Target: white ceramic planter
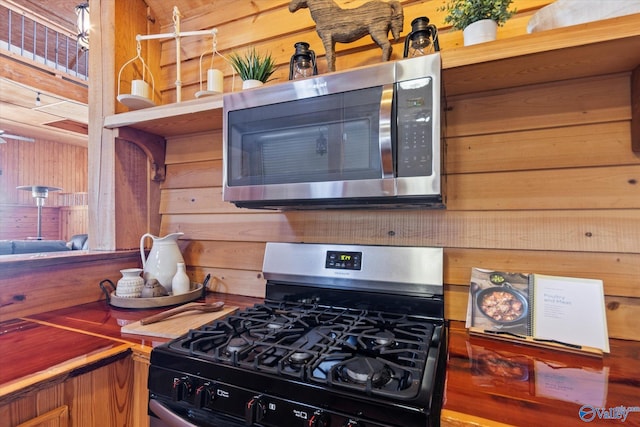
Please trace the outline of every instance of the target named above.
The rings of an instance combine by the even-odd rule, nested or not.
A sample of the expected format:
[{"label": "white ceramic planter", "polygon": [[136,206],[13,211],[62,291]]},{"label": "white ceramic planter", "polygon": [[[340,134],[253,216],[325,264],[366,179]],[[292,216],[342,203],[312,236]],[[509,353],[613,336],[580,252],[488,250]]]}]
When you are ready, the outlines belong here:
[{"label": "white ceramic planter", "polygon": [[251,80],[244,80],[242,84],[242,88],[245,89],[253,88],[255,87],[262,86],[263,84],[263,82],[259,80],[255,80],[249,79]]},{"label": "white ceramic planter", "polygon": [[496,22],[490,19],[486,19],[477,21],[469,25],[463,30],[464,46],[468,46],[495,40],[497,36],[497,28],[498,26]]}]

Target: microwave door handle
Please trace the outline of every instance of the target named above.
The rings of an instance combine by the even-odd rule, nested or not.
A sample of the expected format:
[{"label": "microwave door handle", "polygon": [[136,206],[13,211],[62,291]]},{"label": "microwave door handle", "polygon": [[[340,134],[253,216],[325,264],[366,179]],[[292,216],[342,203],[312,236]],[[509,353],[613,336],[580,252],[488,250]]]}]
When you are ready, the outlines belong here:
[{"label": "microwave door handle", "polygon": [[393,167],[392,138],[392,112],[393,90],[393,84],[383,85],[383,88],[380,103],[379,130],[379,145],[382,174],[382,178],[393,178],[394,174]]}]

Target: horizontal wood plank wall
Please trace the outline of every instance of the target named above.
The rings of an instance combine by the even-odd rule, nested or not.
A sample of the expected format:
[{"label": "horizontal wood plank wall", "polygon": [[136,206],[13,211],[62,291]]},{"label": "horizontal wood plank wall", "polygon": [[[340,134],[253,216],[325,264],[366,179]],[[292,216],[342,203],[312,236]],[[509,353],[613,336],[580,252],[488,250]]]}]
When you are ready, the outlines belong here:
[{"label": "horizontal wood plank wall", "polygon": [[[0,144],[0,239],[23,239],[29,236],[35,236],[37,229],[37,207],[30,191],[19,190],[15,187],[27,185],[43,185],[62,188],[64,193],[86,193],[88,186],[87,163],[87,148],[69,144],[40,140],[33,142],[27,142],[8,139],[6,144]],[[65,203],[65,197],[57,192],[50,192],[43,209],[42,226],[42,236],[46,239],[66,239],[67,228],[87,231],[86,219],[81,216],[62,215],[57,207]]]},{"label": "horizontal wood plank wall", "polygon": [[[37,236],[37,206],[0,205],[0,240],[23,240],[28,238]],[[41,233],[43,238],[49,240],[57,240],[61,239],[60,208],[44,206],[42,210],[41,227]]]},{"label": "horizontal wood plank wall", "polygon": [[[289,61],[294,51],[293,46],[297,41],[306,41],[317,54],[319,74],[326,73],[327,69],[323,47],[308,9],[301,9],[291,14],[288,9],[289,0],[252,1],[246,0],[218,0],[213,7],[204,10],[182,11],[184,17],[181,22],[182,31],[206,29],[214,27],[218,30],[217,49],[223,56],[235,51],[241,52],[254,46],[261,52],[271,52],[278,67],[272,78],[275,82],[288,80]],[[436,9],[445,3],[440,0],[401,0],[404,14],[404,26],[399,41],[392,42],[393,52],[391,59],[400,59],[402,55],[404,38],[411,30],[411,21],[418,16],[427,16],[440,30],[440,43],[442,50],[463,46],[462,31],[446,31],[450,27],[443,23],[445,13]],[[182,62],[181,66],[182,100],[193,99],[196,92],[201,90],[200,81],[206,86],[206,75],[200,76],[200,55],[211,50],[211,37],[186,37],[181,40]],[[367,35],[354,43],[336,45],[336,69],[341,70],[381,62],[381,51]],[[162,43],[161,74],[156,80],[156,86],[162,94],[162,104],[176,102],[175,81],[176,72],[175,61],[175,40],[169,39]],[[527,22],[536,10],[552,2],[552,0],[515,0],[514,5],[519,13],[498,30],[498,38],[506,38],[525,33]],[[233,82],[232,68],[217,56],[213,61],[213,66],[222,70],[225,76],[224,85],[225,91],[238,90],[242,83],[237,76]],[[335,0],[337,4],[346,9],[363,4],[367,0]],[[203,69],[208,68],[212,57],[207,54],[203,59]],[[162,32],[173,32],[173,26],[162,27]]]},{"label": "horizontal wood plank wall", "polygon": [[[640,330],[632,324],[640,314],[640,188],[640,157],[630,150],[630,75],[619,74],[528,86],[506,90],[455,96],[447,99],[445,180],[447,210],[396,210],[271,212],[240,209],[221,201],[222,161],[220,132],[179,136],[167,140],[167,178],[161,189],[162,234],[181,230],[186,234],[181,243],[191,277],[198,281],[211,272],[217,291],[263,296],[265,282],[261,274],[264,246],[266,241],[436,246],[445,248],[446,317],[459,320],[465,317],[470,271],[474,266],[507,270],[603,279],[605,288],[610,337],[640,340]],[[220,8],[223,19],[255,20],[256,29],[248,25],[248,33],[228,30],[220,32],[220,39],[238,45],[272,46],[283,59],[289,55],[289,42],[309,39],[313,33],[305,10],[294,19],[276,7],[263,14],[278,14],[284,25],[270,25],[269,42],[257,36],[266,30],[262,14],[236,16],[242,8]],[[338,52],[338,70],[376,59],[380,52],[364,43],[358,47],[343,47]],[[438,16],[436,1],[416,2],[405,1],[405,32],[412,16]],[[509,35],[522,34],[532,10],[526,9],[509,23]],[[515,2],[535,8],[549,2]],[[163,54],[163,62],[170,65],[171,60]],[[280,34],[284,28],[298,32]]]},{"label": "horizontal wood plank wall", "polygon": [[[41,140],[37,140],[33,143],[8,139],[6,144],[0,144],[0,204],[17,204],[29,206],[36,206],[30,191],[17,190],[16,186],[35,185],[43,185],[62,188],[64,193],[70,193],[87,192],[88,187],[87,168],[87,148],[69,144]],[[44,206],[59,206],[58,192],[51,192]]]}]

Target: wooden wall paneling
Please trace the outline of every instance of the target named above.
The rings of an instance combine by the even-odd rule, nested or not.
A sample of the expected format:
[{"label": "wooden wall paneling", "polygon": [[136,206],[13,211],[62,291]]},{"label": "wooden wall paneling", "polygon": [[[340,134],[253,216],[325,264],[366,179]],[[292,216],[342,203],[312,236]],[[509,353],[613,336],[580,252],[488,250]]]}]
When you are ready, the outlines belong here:
[{"label": "wooden wall paneling", "polygon": [[513,250],[461,248],[445,248],[444,253],[444,280],[446,284],[469,286],[472,267],[521,272],[576,277],[593,278],[603,280],[605,293],[612,296],[640,297],[640,288],[637,284],[637,277],[640,277],[640,253],[630,253],[561,251]]},{"label": "wooden wall paneling", "polygon": [[222,130],[217,130],[219,131],[194,134],[168,138],[165,163],[168,164],[194,162],[199,161],[218,160],[222,160]]},{"label": "wooden wall paneling", "polygon": [[594,166],[633,165],[640,164],[640,158],[629,153],[630,134],[628,121],[617,121],[573,126],[494,133],[484,135],[452,136],[446,138],[446,149],[445,170],[448,175],[483,172],[532,170],[583,167]]},{"label": "wooden wall paneling", "polygon": [[[215,277],[218,291],[257,295],[264,291],[261,264],[265,241],[289,241],[434,246],[444,247],[447,317],[461,319],[465,315],[470,270],[472,266],[604,279],[611,335],[637,339],[635,332],[626,331],[629,320],[640,314],[637,285],[640,232],[637,190],[638,158],[628,150],[632,112],[629,102],[630,80],[628,72],[552,83],[534,84],[539,81],[552,81],[555,73],[562,75],[562,64],[532,63],[530,85],[513,89],[458,95],[466,89],[476,93],[479,86],[491,87],[491,82],[466,81],[489,78],[482,75],[467,76],[452,63],[445,73],[448,100],[446,173],[450,200],[446,211],[339,211],[275,212],[239,209],[220,200],[222,169],[220,131],[212,132],[210,141],[206,135],[185,135],[167,140],[167,178],[161,190],[162,234],[180,230],[187,233],[180,243],[192,277],[200,280],[209,272]],[[324,64],[314,25],[306,9],[290,15],[284,0],[263,11],[258,4],[184,18],[183,28],[198,29],[215,26],[219,29],[218,48],[225,53],[251,45],[272,51],[282,65],[275,76],[283,80],[294,41],[310,41]],[[379,50],[368,39],[347,45],[338,45],[338,70],[379,61]],[[208,42],[191,40],[183,45],[187,59],[183,65],[183,98],[199,89],[198,57]],[[549,1],[516,3],[521,12],[501,29],[501,37],[514,37],[519,47],[530,36],[523,31],[531,14]],[[438,6],[437,2],[405,1],[405,35],[413,15],[428,15],[437,26],[443,12],[429,13]],[[163,43],[162,74],[165,102],[172,102],[173,42]],[[440,41],[444,53],[461,45],[461,32],[441,28]],[[623,56],[606,64],[593,64],[605,73],[628,69]],[[566,63],[590,63],[580,48],[566,58]],[[470,61],[481,48],[465,48],[464,61]],[[491,74],[492,63],[487,65],[487,75],[497,80],[511,77]],[[225,90],[230,90],[230,69],[226,69]],[[402,48],[402,41],[394,44],[396,56]],[[269,18],[280,17],[276,30]]]},{"label": "wooden wall paneling", "polygon": [[204,188],[169,189],[162,191],[160,207],[160,213],[164,215],[178,213],[200,214],[209,213],[235,213],[239,214],[255,212],[251,210],[238,208],[231,203],[222,201],[222,187],[207,187]]},{"label": "wooden wall paneling", "polygon": [[[0,205],[0,240],[23,240],[37,235],[37,206],[4,205]],[[60,208],[56,207],[49,207],[45,206],[42,211],[41,228],[42,238],[52,240],[57,240],[62,238],[60,223]]]},{"label": "wooden wall paneling", "polygon": [[[212,12],[206,16],[200,16],[183,20],[183,28],[202,29],[214,26],[219,30],[218,39],[218,48],[224,55],[239,47],[251,45],[262,51],[268,51],[272,53],[279,67],[274,76],[277,81],[285,81],[288,77],[288,64],[295,42],[302,40],[309,42],[318,55],[318,66],[321,74],[326,72],[323,46],[315,30],[315,24],[311,18],[308,9],[302,9],[294,14],[288,13],[288,2],[284,2],[280,5],[269,4],[268,10],[254,10],[264,5],[252,4],[255,9],[235,7],[225,13]],[[411,20],[418,16],[428,16],[432,22],[443,29],[440,33],[441,49],[449,49],[462,46],[462,31],[447,31],[448,27],[443,25],[444,12],[438,11],[439,4],[435,2],[403,1],[405,21],[401,39],[393,43],[394,54],[391,59],[398,59],[402,57],[404,38],[411,30]],[[341,70],[380,62],[380,51],[368,36],[352,43],[336,45],[338,60],[337,69]],[[183,99],[190,99],[199,89],[199,56],[206,45],[206,41],[184,39],[185,61],[182,65]],[[550,2],[547,0],[523,2],[518,14],[497,31],[500,39],[526,33],[526,25],[534,11]],[[171,52],[175,49],[173,40],[163,43],[162,81],[166,83],[163,88],[166,92],[167,101],[175,99],[172,86],[172,76],[175,76],[175,66]],[[231,91],[231,69],[219,63],[215,68],[221,68],[225,74],[225,91]],[[251,31],[236,32],[237,27],[249,28]],[[347,2],[341,6],[347,8],[356,6]],[[279,34],[281,28],[287,28],[288,32]],[[236,91],[240,87],[236,81]]]},{"label": "wooden wall paneling", "polygon": [[[137,145],[118,139],[116,143],[116,165],[115,172],[116,204],[116,240],[118,249],[132,249],[139,248],[140,237],[147,232],[157,235],[159,228],[159,183],[152,181],[150,171],[149,160],[145,154]],[[132,215],[133,211],[137,215]]]},{"label": "wooden wall paneling", "polygon": [[[141,267],[140,255],[139,251],[103,255],[99,253],[90,255],[74,256],[65,251],[61,257],[56,257],[56,253],[51,253],[49,257],[41,257],[30,261],[31,269],[25,269],[24,260],[12,262],[2,259],[2,275],[0,275],[0,321],[3,321],[42,312],[46,310],[53,310],[105,299],[104,294],[99,286],[100,280],[109,279],[115,284],[121,278],[120,269]],[[61,286],[66,290],[60,293]]]},{"label": "wooden wall paneling", "polygon": [[640,299],[636,298],[610,297],[605,295],[605,302],[607,318],[608,333],[610,338],[619,338],[640,341],[640,328],[637,327],[638,323],[638,317],[640,314]]},{"label": "wooden wall paneling", "polygon": [[561,210],[521,211],[430,211],[416,210],[379,212],[373,211],[322,211],[271,213],[254,213],[245,215],[223,214],[216,215],[196,214],[163,215],[162,234],[180,231],[185,232],[185,239],[206,240],[274,241],[287,242],[347,243],[499,249],[544,250],[599,252],[621,252],[638,253],[640,238],[640,209],[618,209],[614,210],[588,210],[566,211]]},{"label": "wooden wall paneling", "polygon": [[517,91],[501,90],[469,95],[454,96],[447,99],[446,124],[446,136],[456,136],[487,134],[499,132],[509,132],[527,129],[537,129],[625,120],[632,118],[629,103],[630,88],[628,74],[580,79],[567,82],[558,82],[533,85],[521,88]]},{"label": "wooden wall paneling", "polygon": [[181,248],[186,264],[190,266],[207,267],[227,268],[243,270],[261,271],[264,255],[265,244],[261,242],[222,241],[190,240],[187,245]]},{"label": "wooden wall paneling", "polygon": [[[59,187],[65,192],[87,192],[87,148],[64,143],[41,140],[29,142],[9,140],[7,144],[0,145],[0,168],[3,172],[0,176],[0,203],[11,204],[35,205],[31,192],[16,189],[17,186],[26,185],[45,185]],[[59,202],[59,193],[51,192],[44,206],[56,206]]]},{"label": "wooden wall paneling", "polygon": [[[506,210],[581,209],[640,208],[640,187],[634,183],[640,180],[640,165],[630,166],[567,169],[561,170],[543,170],[449,175],[447,179],[447,210]],[[249,213],[254,211],[243,209],[236,209],[233,204],[222,201],[222,188],[218,186],[214,187],[166,189],[162,192],[161,207],[161,214],[184,213],[205,213],[226,212]],[[196,176],[209,177],[213,170],[195,170],[191,168],[185,179]]]},{"label": "wooden wall paneling", "polygon": [[211,281],[208,286],[211,291],[225,293],[265,298],[265,288],[266,282],[262,276],[261,269],[256,271],[213,268],[209,267],[192,269],[190,266],[188,273],[193,278],[198,276],[200,283],[207,274],[211,274]]},{"label": "wooden wall paneling", "polygon": [[[608,332],[610,338],[628,339],[637,341],[640,340],[640,331],[635,325],[637,317],[640,313],[640,309],[637,298],[605,297],[605,301]],[[466,311],[468,295],[468,288],[460,286],[445,286],[445,319],[464,321],[466,317]]]},{"label": "wooden wall paneling", "polygon": [[640,208],[640,185],[635,184],[640,181],[640,165],[629,166],[526,171],[450,175],[447,179],[447,209],[452,210],[494,210],[591,209]]},{"label": "wooden wall paneling", "polygon": [[[591,278],[603,280],[606,294],[611,296],[640,297],[640,289],[635,282],[640,275],[640,254],[610,253],[593,253],[553,251],[503,250],[456,248],[444,248],[444,282],[450,285],[466,286],[468,291],[472,267],[495,269],[507,269],[508,271]],[[261,271],[265,244],[260,242],[218,241],[193,240],[181,248],[186,262],[189,266],[226,268]]]},{"label": "wooden wall paneling", "polygon": [[171,164],[167,165],[167,175],[166,179],[162,185],[162,189],[177,188],[188,188],[197,187],[218,186],[222,186],[222,160],[217,160],[189,163]]}]

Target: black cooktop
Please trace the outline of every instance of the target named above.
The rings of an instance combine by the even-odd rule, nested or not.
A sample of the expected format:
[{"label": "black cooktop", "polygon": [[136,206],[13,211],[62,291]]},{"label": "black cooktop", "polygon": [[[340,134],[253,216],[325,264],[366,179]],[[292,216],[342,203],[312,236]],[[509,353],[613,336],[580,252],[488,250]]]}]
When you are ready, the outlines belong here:
[{"label": "black cooktop", "polygon": [[169,349],[205,360],[256,371],[269,373],[366,394],[400,399],[413,398],[418,394],[422,372],[425,366],[434,326],[433,320],[413,316],[372,311],[267,301],[209,325],[204,326],[168,344]]}]

